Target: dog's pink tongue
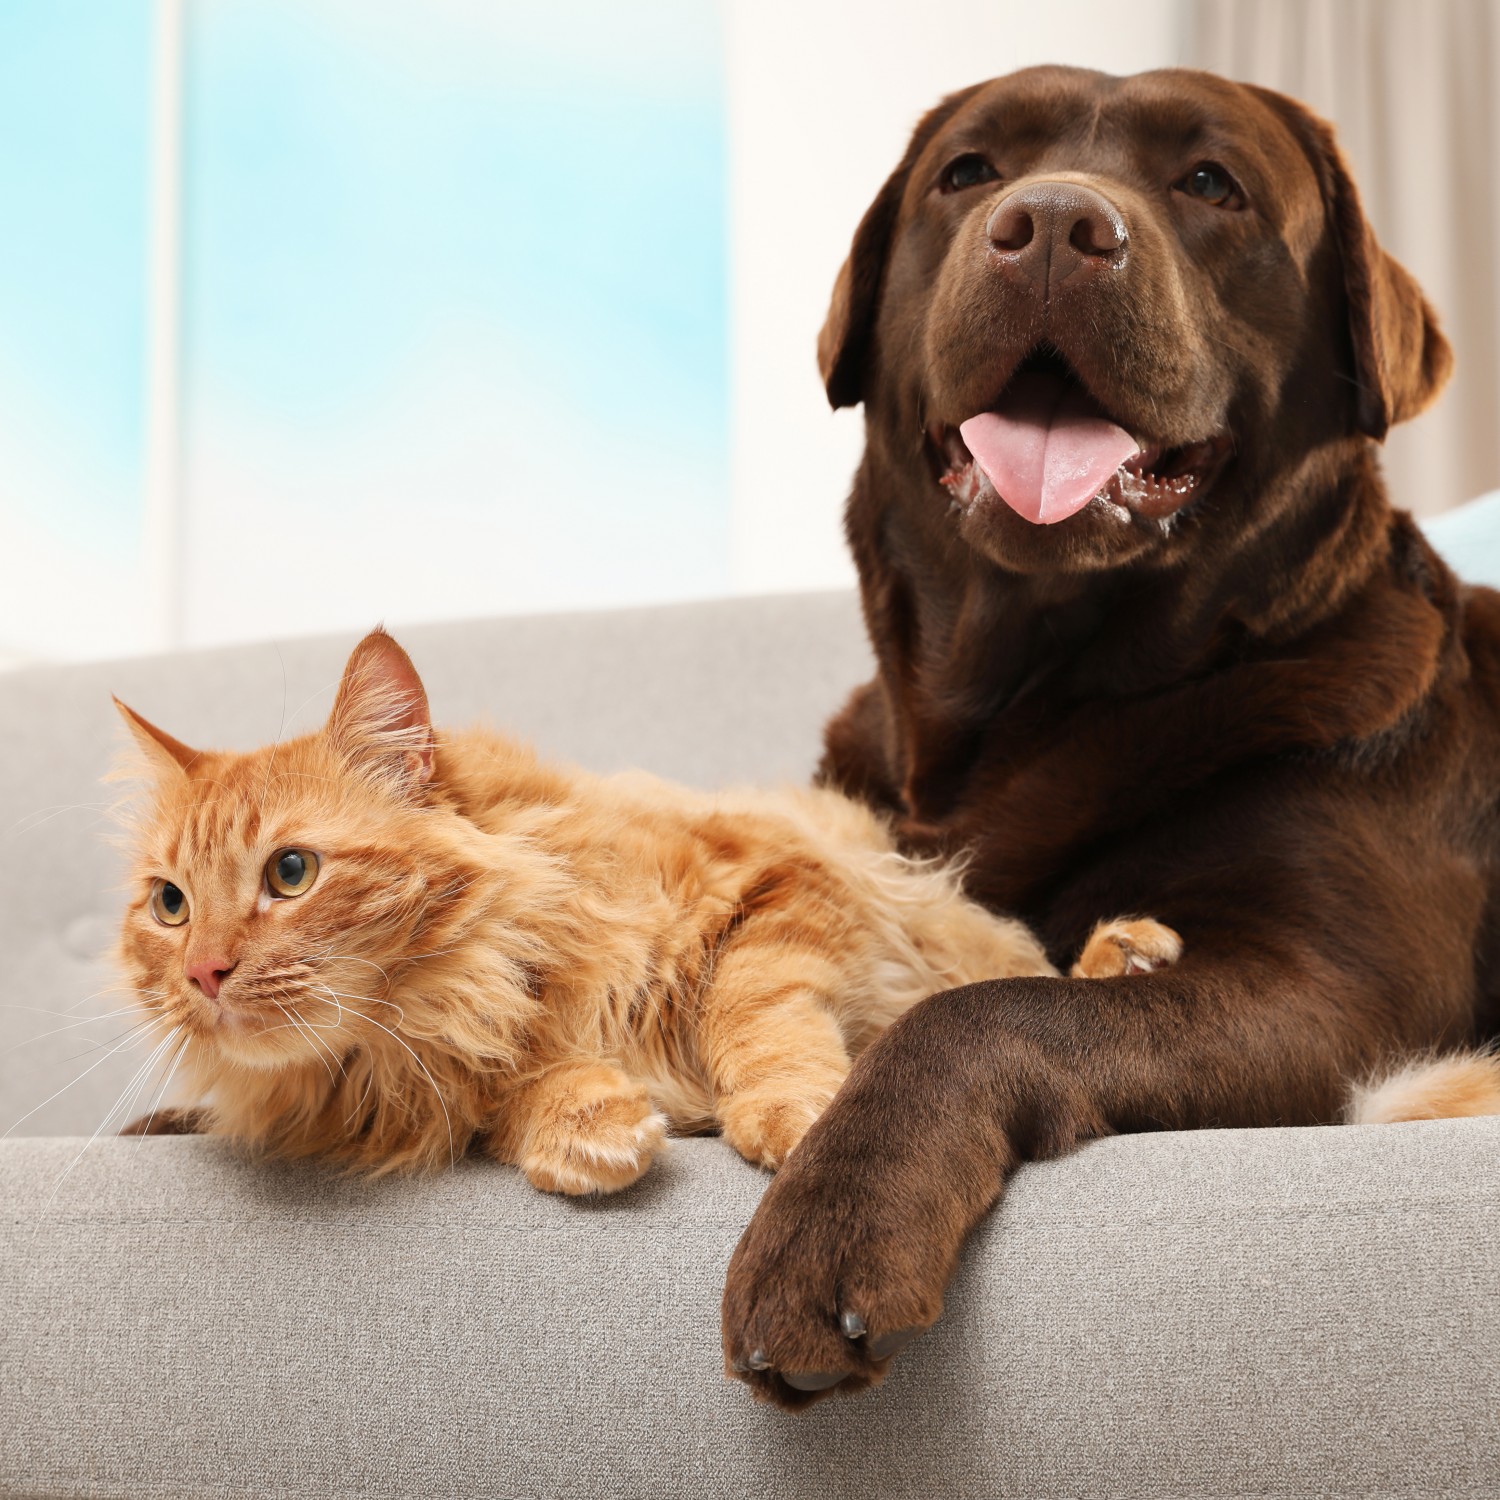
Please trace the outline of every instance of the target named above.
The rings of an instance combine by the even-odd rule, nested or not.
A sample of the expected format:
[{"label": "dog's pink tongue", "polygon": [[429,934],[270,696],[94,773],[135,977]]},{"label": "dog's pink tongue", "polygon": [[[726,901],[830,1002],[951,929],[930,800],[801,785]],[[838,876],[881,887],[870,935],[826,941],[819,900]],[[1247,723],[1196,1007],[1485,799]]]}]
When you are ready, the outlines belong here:
[{"label": "dog's pink tongue", "polygon": [[960,425],[960,436],[1000,497],[1026,520],[1043,525],[1059,522],[1081,510],[1107,483],[1119,466],[1140,451],[1138,445],[1122,428],[1100,415],[1096,406],[1080,388],[1049,374],[1025,374],[1012,383],[997,410],[976,415]]}]

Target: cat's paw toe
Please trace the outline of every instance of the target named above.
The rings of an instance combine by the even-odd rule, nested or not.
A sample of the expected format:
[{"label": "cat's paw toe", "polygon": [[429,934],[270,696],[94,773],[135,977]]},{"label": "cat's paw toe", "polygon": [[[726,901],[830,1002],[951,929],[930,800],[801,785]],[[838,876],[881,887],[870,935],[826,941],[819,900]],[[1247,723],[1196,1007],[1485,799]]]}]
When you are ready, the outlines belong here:
[{"label": "cat's paw toe", "polygon": [[541,1190],[574,1196],[617,1191],[637,1181],[666,1144],[667,1122],[642,1091],[631,1091],[578,1100],[571,1108],[560,1109],[535,1133],[520,1166],[530,1181]]},{"label": "cat's paw toe", "polygon": [[827,1107],[838,1087],[837,1080],[826,1084],[794,1090],[787,1087],[758,1089],[730,1095],[720,1101],[717,1109],[723,1136],[743,1158],[754,1164],[774,1171],[784,1162]]},{"label": "cat's paw toe", "polygon": [[1091,934],[1073,971],[1075,977],[1098,979],[1145,973],[1176,963],[1183,951],[1182,938],[1172,929],[1152,919],[1122,919],[1099,924]]}]

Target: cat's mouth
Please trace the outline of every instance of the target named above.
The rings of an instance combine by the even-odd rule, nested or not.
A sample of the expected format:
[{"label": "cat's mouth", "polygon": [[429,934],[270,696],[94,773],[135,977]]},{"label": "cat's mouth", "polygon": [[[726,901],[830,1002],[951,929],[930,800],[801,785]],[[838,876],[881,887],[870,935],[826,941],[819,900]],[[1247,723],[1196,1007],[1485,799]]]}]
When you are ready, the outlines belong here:
[{"label": "cat's mouth", "polygon": [[[262,995],[255,984],[237,977],[224,983],[216,996],[190,992],[187,1023],[200,1039],[232,1055],[237,1063],[254,1067],[274,1067],[322,1053],[337,1052],[337,1044],[330,1045],[330,1033],[338,1030],[333,1013],[310,1021],[296,995],[284,993],[278,998]],[[337,1021],[344,1019],[340,1010]]]}]

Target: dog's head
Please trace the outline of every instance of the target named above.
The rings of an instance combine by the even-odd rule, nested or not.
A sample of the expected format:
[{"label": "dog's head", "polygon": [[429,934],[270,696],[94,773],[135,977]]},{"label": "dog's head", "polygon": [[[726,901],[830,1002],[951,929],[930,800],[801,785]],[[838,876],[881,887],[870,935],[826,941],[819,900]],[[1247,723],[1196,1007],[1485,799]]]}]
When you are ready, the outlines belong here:
[{"label": "dog's head", "polygon": [[953,94],[927,116],[859,226],[819,341],[820,367],[833,405],[866,404],[873,448],[901,477],[901,486],[986,558],[1022,572],[1087,571],[1135,559],[1178,559],[1213,516],[1235,511],[1241,525],[1264,524],[1307,487],[1286,482],[1332,446],[1384,435],[1391,424],[1418,413],[1440,390],[1452,358],[1419,287],[1375,242],[1330,128],[1292,99],[1201,73],[1174,69],[1124,78],[1050,66],[1027,70]]}]

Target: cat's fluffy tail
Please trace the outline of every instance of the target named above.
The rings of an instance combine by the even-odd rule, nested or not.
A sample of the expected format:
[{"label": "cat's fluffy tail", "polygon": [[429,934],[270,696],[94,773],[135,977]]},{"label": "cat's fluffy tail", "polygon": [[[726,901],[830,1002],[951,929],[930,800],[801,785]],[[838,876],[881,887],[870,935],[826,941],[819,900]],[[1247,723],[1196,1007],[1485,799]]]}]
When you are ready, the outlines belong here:
[{"label": "cat's fluffy tail", "polygon": [[1345,1117],[1350,1124],[1390,1123],[1431,1119],[1500,1115],[1500,1055],[1493,1049],[1428,1057],[1412,1061],[1394,1071],[1373,1078],[1352,1089]]}]

